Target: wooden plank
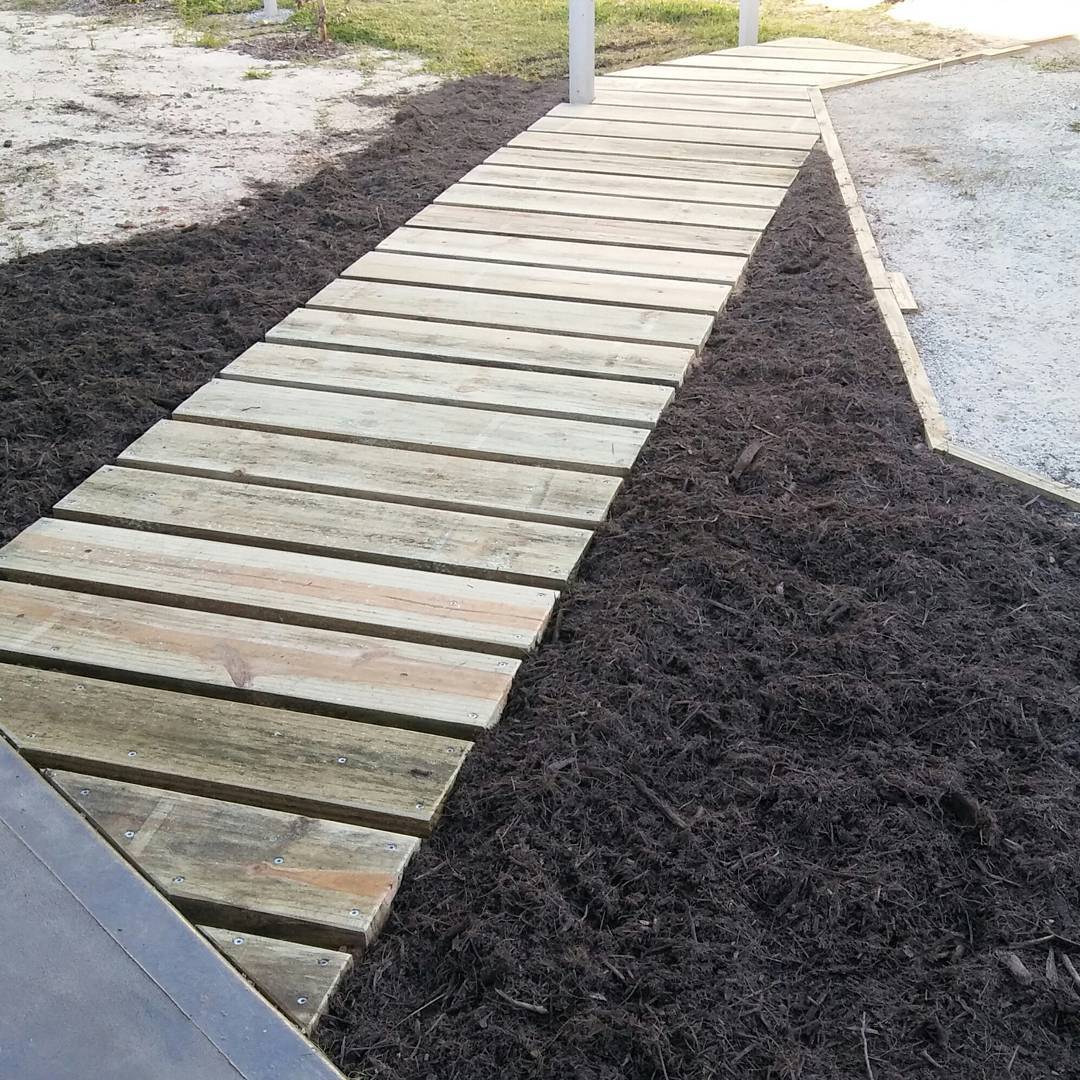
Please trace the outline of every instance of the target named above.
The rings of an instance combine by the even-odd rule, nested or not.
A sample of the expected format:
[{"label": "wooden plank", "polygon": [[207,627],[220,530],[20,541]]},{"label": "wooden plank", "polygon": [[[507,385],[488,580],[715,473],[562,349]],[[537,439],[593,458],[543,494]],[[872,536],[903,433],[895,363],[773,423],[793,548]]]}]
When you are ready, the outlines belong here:
[{"label": "wooden plank", "polygon": [[907,313],[918,312],[918,305],[908,281],[903,273],[896,271],[888,272],[889,280],[901,311]]},{"label": "wooden plank", "polygon": [[611,77],[640,80],[691,81],[712,85],[725,84],[734,88],[736,92],[749,96],[766,96],[769,88],[787,92],[792,96],[798,96],[797,91],[813,85],[825,85],[831,77],[799,72],[745,71],[728,68],[691,66],[675,61],[669,61],[662,64],[641,66],[611,73]]},{"label": "wooden plank", "polygon": [[399,566],[409,566],[560,589],[571,576],[591,536],[587,530],[545,523],[515,520],[243,483],[235,483],[171,473],[156,473],[150,480],[143,470],[107,466],[100,469],[57,504],[54,514],[68,519],[150,528],[156,531],[272,547]]},{"label": "wooden plank", "polygon": [[152,788],[66,771],[49,771],[49,779],[186,914],[202,923],[226,922],[240,931],[275,931],[313,945],[365,947],[374,939],[388,912],[406,866],[420,842],[413,837]]},{"label": "wooden plank", "polygon": [[[479,469],[470,459],[207,425],[162,420],[119,455],[120,465],[208,478],[476,514],[592,529],[604,519],[620,481],[608,476],[492,462]],[[152,489],[160,480],[143,478],[141,484]]]},{"label": "wooden plank", "polygon": [[708,55],[727,56],[738,56],[803,60],[836,60],[848,63],[904,65],[923,62],[921,58],[901,53],[837,44],[816,47],[781,45],[771,42],[763,44],[732,48]]},{"label": "wooden plank", "polygon": [[[527,130],[531,132],[559,133],[592,137],[610,137],[681,143],[706,144],[727,148],[735,146],[753,148],[775,148],[783,150],[809,150],[817,140],[817,134],[695,125],[682,125],[672,120],[664,123],[663,130],[658,130],[656,121],[635,122],[630,119],[612,119],[587,115],[558,115],[553,112],[535,121]],[[585,109],[589,106],[574,106],[578,109]]]},{"label": "wooden plank", "polygon": [[[704,316],[669,312],[648,307],[608,306],[552,299],[507,298],[497,293],[470,293],[442,288],[394,284],[375,284],[336,279],[314,296],[306,307],[398,316],[423,321],[440,321],[498,328],[521,329],[583,337],[700,348],[711,330],[711,318]],[[470,191],[474,185],[456,184],[439,199],[456,204],[462,191]],[[541,202],[571,201],[564,197],[539,193]],[[466,195],[463,205],[488,205],[469,202]],[[513,378],[506,371],[494,377]]]},{"label": "wooden plank", "polygon": [[38,767],[60,768],[200,795],[421,836],[431,833],[471,743],[442,736],[73,675],[0,664],[0,693],[3,699],[2,729],[28,760]]},{"label": "wooden plank", "polygon": [[761,99],[791,100],[801,102],[806,100],[806,88],[802,86],[739,83],[701,77],[695,72],[659,66],[644,69],[616,72],[597,78],[596,89],[598,93],[610,91],[650,94],[685,94],[699,96],[751,97]]},{"label": "wooden plank", "polygon": [[643,105],[626,103],[581,105],[559,104],[549,111],[548,117],[586,119],[596,121],[613,121],[646,125],[675,125],[723,130],[734,129],[745,133],[753,130],[778,133],[799,133],[812,135],[816,139],[818,131],[816,120],[812,116],[789,116],[763,115],[730,111],[712,111],[696,110],[683,106],[658,107],[652,102]]},{"label": "wooden plank", "polygon": [[770,209],[730,204],[712,204],[665,199],[642,198],[602,194],[503,187],[487,184],[458,183],[436,198],[435,204],[545,213],[587,218],[610,218],[624,221],[762,230],[767,226],[772,214]]},{"label": "wooden plank", "polygon": [[528,149],[504,147],[487,158],[484,165],[618,175],[630,178],[650,178],[736,185],[761,186],[787,189],[798,173],[795,169],[687,161],[670,161],[659,158],[612,154],[565,152],[549,149]]},{"label": "wooden plank", "polygon": [[567,152],[620,155],[657,158],[672,161],[685,161],[756,165],[798,169],[807,155],[804,151],[721,144],[692,143],[636,137],[624,137],[569,131],[544,131],[531,128],[510,140],[508,146],[527,149],[543,149]]},{"label": "wooden plank", "polygon": [[[369,252],[343,271],[343,277],[516,295],[578,300],[599,304],[623,305],[689,312],[714,316],[722,309],[730,293],[729,287],[710,283],[684,282],[622,274],[556,269],[460,259],[402,255],[377,250]],[[607,179],[614,185],[647,185],[648,181],[612,177]],[[536,170],[500,169],[496,172],[533,178]],[[783,194],[773,189],[751,189],[769,192],[778,202]],[[587,184],[590,174],[566,173],[568,177],[582,177]],[[605,177],[593,177],[602,187]]]},{"label": "wooden plank", "polygon": [[[672,395],[671,388],[655,384],[596,379],[401,358],[342,351],[257,343],[222,371],[223,378],[342,393],[489,409],[501,412],[610,423],[634,427],[652,427]],[[345,293],[341,303],[347,303],[350,297]]]},{"label": "wooden plank", "polygon": [[306,1034],[310,1032],[328,1007],[329,1001],[341,979],[350,969],[353,959],[348,952],[321,949],[297,943],[203,925],[200,930],[255,984],[257,988]]},{"label": "wooden plank", "polygon": [[[174,416],[179,419],[416,450],[429,449],[458,456],[539,465],[615,475],[628,473],[647,435],[647,429],[454,407],[231,380],[214,380],[199,389],[176,409]],[[330,331],[347,348],[350,341],[348,323]],[[351,316],[329,313],[342,320]]]},{"label": "wooden plank", "polygon": [[311,555],[64,520],[40,519],[0,550],[0,576],[11,580],[213,612],[513,656],[525,656],[538,642],[558,595],[551,590]]},{"label": "wooden plank", "polygon": [[[589,339],[537,332],[420,321],[392,317],[297,309],[269,331],[265,338],[272,343],[334,348],[447,361],[464,361],[488,366],[663,383],[677,386],[696,355],[695,348]],[[428,206],[429,221],[452,220],[479,225],[498,212]],[[605,222],[618,232],[621,224]],[[424,441],[424,433],[414,432],[419,441]],[[470,415],[468,423],[477,422],[477,416]],[[425,444],[434,450],[434,438]]]},{"label": "wooden plank", "polygon": [[740,97],[702,94],[676,94],[633,92],[621,92],[616,89],[600,89],[593,100],[596,106],[701,112],[716,114],[732,113],[763,118],[789,119],[796,118],[804,120],[812,119],[813,113],[806,100]]},{"label": "wooden plank", "polygon": [[770,81],[780,74],[792,74],[814,78],[820,75],[830,76],[865,75],[895,68],[897,63],[860,59],[854,62],[827,58],[810,57],[794,59],[739,55],[724,52],[715,54],[707,54],[671,60],[667,64],[681,68],[707,69],[729,71],[761,78],[765,81]]},{"label": "wooden plank", "polygon": [[[538,239],[559,239],[574,242],[592,242],[641,249],[666,249],[686,253],[750,255],[761,236],[755,230],[624,221],[615,219],[576,218],[563,215],[431,204],[412,218],[408,224],[413,227],[489,233]],[[645,262],[649,257],[647,251],[639,250],[638,258]],[[634,346],[639,349],[659,347],[655,346]]]},{"label": "wooden plank", "polygon": [[738,280],[747,261],[744,257],[652,248],[645,251],[625,246],[466,232],[452,229],[400,228],[377,246],[379,251],[501,262],[546,268],[607,273],[633,274],[637,269],[643,275],[704,283],[732,284]]},{"label": "wooden plank", "polygon": [[496,724],[519,661],[497,656],[189,610],[5,581],[0,583],[0,655],[9,660],[228,698],[258,704],[271,704],[470,738]]},{"label": "wooden plank", "polygon": [[461,184],[538,189],[547,192],[574,192],[631,197],[637,200],[674,200],[679,202],[738,205],[773,209],[780,204],[785,194],[785,189],[745,184],[733,184],[638,177],[533,167],[517,167],[483,163],[462,177]]}]

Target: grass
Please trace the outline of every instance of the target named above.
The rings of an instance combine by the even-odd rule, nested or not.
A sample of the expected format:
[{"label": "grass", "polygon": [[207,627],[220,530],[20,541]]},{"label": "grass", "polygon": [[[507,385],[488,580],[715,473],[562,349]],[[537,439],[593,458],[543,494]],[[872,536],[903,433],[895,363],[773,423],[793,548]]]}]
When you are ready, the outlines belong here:
[{"label": "grass", "polygon": [[264,68],[262,69],[249,69],[243,73],[243,79],[248,80],[263,80],[272,78],[273,70]]},{"label": "grass", "polygon": [[1043,72],[1073,72],[1080,71],[1080,55],[1064,55],[1044,58],[1037,58],[1032,61],[1034,67]]}]

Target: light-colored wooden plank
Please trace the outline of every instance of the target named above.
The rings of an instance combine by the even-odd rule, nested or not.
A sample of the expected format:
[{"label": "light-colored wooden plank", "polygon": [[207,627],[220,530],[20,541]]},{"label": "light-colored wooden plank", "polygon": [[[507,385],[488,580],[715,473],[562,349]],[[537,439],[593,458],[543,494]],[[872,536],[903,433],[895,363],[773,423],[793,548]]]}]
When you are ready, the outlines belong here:
[{"label": "light-colored wooden plank", "polygon": [[[680,124],[672,120],[659,129],[655,121],[635,122],[630,119],[612,119],[587,115],[561,115],[552,113],[537,120],[528,128],[529,132],[557,133],[595,137],[606,137],[695,144],[724,147],[723,153],[728,153],[730,147],[757,148],[808,151],[817,140],[817,133],[787,132]],[[578,109],[585,109],[589,106],[574,106]]]},{"label": "light-colored wooden plank", "polygon": [[185,913],[202,923],[227,922],[241,931],[273,930],[310,944],[363,947],[374,939],[388,912],[406,866],[420,842],[414,838],[365,828],[58,770],[47,774],[69,799]]},{"label": "light-colored wooden plank", "polygon": [[656,158],[615,154],[585,153],[574,151],[562,152],[550,149],[529,149],[506,147],[495,152],[485,161],[484,165],[618,175],[631,178],[648,178],[772,187],[787,190],[797,174],[796,169],[688,161],[672,161]]},{"label": "light-colored wooden plank", "polygon": [[253,934],[202,926],[200,930],[242,971],[259,990],[305,1033],[310,1033],[328,1006],[331,997],[341,979],[350,969],[353,959],[350,953],[325,949]]},{"label": "light-colored wooden plank", "polygon": [[898,271],[888,272],[889,280],[901,311],[907,313],[918,312],[918,305],[909,283],[904,274]]},{"label": "light-colored wooden plank", "polygon": [[461,184],[487,184],[502,187],[530,188],[550,192],[581,192],[591,194],[626,196],[638,200],[647,200],[736,205],[772,209],[779,205],[785,194],[784,188],[640,177],[551,169],[484,164],[476,167],[462,178]]},{"label": "light-colored wooden plank", "polygon": [[860,205],[848,206],[849,219],[860,251],[863,257],[872,286],[876,289],[891,289],[891,285],[865,213]]},{"label": "light-colored wooden plank", "polygon": [[[697,353],[694,348],[598,340],[527,331],[419,321],[392,317],[297,309],[266,334],[269,342],[418,357],[449,362],[464,361],[483,365],[568,374],[678,384]],[[477,224],[500,212],[429,206],[429,221],[446,219]]]},{"label": "light-colored wooden plank", "polygon": [[782,116],[747,113],[693,110],[685,107],[663,107],[621,104],[607,105],[600,103],[588,105],[558,104],[548,113],[548,117],[580,119],[649,125],[703,127],[718,131],[733,129],[744,134],[753,130],[777,133],[798,133],[812,135],[815,140],[818,132],[816,120],[811,116]]},{"label": "light-colored wooden plank", "polygon": [[794,59],[739,55],[724,52],[676,59],[666,62],[673,67],[730,71],[761,78],[767,82],[780,74],[790,74],[815,78],[820,75],[831,76],[862,75],[874,73],[896,67],[895,63],[860,59],[855,62],[825,58],[811,57]]},{"label": "light-colored wooden plank", "polygon": [[558,594],[550,590],[319,556],[56,519],[40,519],[0,550],[0,576],[11,580],[234,615],[513,656],[525,656],[538,643]]},{"label": "light-colored wooden plank", "polygon": [[[618,488],[619,479],[607,476],[487,461],[481,470],[471,459],[306,438],[259,431],[161,420],[119,455],[120,464],[129,467],[334,495],[582,528],[592,528],[602,521]],[[160,481],[143,478],[142,484],[151,489]]]},{"label": "light-colored wooden plank", "polygon": [[0,657],[96,675],[261,704],[273,704],[468,738],[496,724],[519,661],[491,655],[189,610],[5,581],[0,583]]},{"label": "light-colored wooden plank", "polygon": [[600,89],[596,95],[594,104],[605,107],[639,108],[658,111],[671,110],[682,112],[726,113],[778,119],[812,119],[813,113],[806,100],[736,97],[702,94],[674,94],[634,92],[621,92],[615,89]]},{"label": "light-colored wooden plank", "polygon": [[[577,300],[599,304],[654,308],[703,314],[713,317],[722,309],[730,293],[730,287],[710,283],[684,282],[622,274],[567,270],[460,259],[402,255],[378,250],[369,252],[343,271],[343,277],[515,295]],[[609,181],[616,187],[620,184],[645,186],[649,182],[610,176]],[[535,170],[498,169],[497,172],[531,178],[537,174]],[[767,192],[778,202],[783,193],[771,189],[752,189]],[[590,174],[566,173],[567,177],[582,177],[588,182]],[[596,177],[602,187],[606,178]]]},{"label": "light-colored wooden plank", "polygon": [[611,73],[596,80],[596,92],[616,91],[649,94],[683,94],[714,97],[721,96],[802,101],[806,101],[806,88],[802,86],[752,84],[724,81],[708,78],[699,78],[697,73],[679,69],[654,66],[647,69]]},{"label": "light-colored wooden plank", "polygon": [[799,169],[807,154],[803,151],[718,144],[681,142],[639,137],[623,137],[567,131],[544,131],[531,128],[510,140],[508,146],[529,149],[542,149],[569,152],[660,158],[665,160],[741,164]]},{"label": "light-colored wooden plank", "polygon": [[932,447],[950,458],[961,461],[973,467],[1017,486],[1034,495],[1052,499],[1065,505],[1074,511],[1080,511],[1080,488],[1062,483],[1017,467],[978,450],[955,443],[950,437],[946,437]]},{"label": "light-colored wooden plank", "polygon": [[[430,204],[408,222],[411,227],[478,232],[538,239],[558,239],[573,242],[593,242],[639,249],[638,258],[646,264],[650,257],[647,249],[666,249],[686,253],[750,255],[762,235],[756,230],[623,221],[616,219],[580,218],[554,214]],[[634,346],[640,349],[658,346]]]},{"label": "light-colored wooden plank", "polygon": [[635,427],[652,427],[672,395],[671,388],[657,384],[595,379],[404,358],[331,350],[258,343],[222,371],[224,378],[340,393],[476,407],[502,412],[611,423]]},{"label": "light-colored wooden plank", "polygon": [[[670,312],[647,307],[607,306],[569,301],[518,297],[510,299],[497,293],[479,293],[410,285],[364,283],[337,278],[309,300],[307,307],[397,316],[414,319],[501,328],[530,330],[571,336],[679,346],[699,349],[709,334],[712,320],[705,316]],[[474,185],[455,184],[441,199],[457,204],[463,190]],[[578,198],[537,193],[553,201]],[[463,205],[488,205],[467,202]]]},{"label": "light-colored wooden plank", "polygon": [[772,42],[762,44],[728,49],[709,55],[793,59],[798,60],[809,59],[820,61],[836,60],[850,63],[903,65],[923,62],[921,58],[902,53],[882,51],[838,44],[813,48],[778,45]]},{"label": "light-colored wooden plank", "polygon": [[[55,515],[70,519],[148,528],[163,532],[265,546],[399,566],[409,566],[560,589],[571,576],[591,536],[587,530],[539,522],[514,520],[244,483],[234,483],[175,473],[158,473],[149,479],[143,470],[107,466],[100,469],[56,505]],[[486,470],[477,470],[478,477],[487,478]]]},{"label": "light-colored wooden plank", "polygon": [[1,728],[34,766],[65,769],[178,791],[420,836],[430,836],[471,742],[402,729],[217,699],[57,672],[0,664]]},{"label": "light-colored wooden plank", "polygon": [[799,89],[814,85],[822,85],[833,77],[795,72],[749,71],[726,68],[687,66],[684,62],[670,61],[662,64],[642,66],[611,73],[612,77],[640,80],[691,81],[713,85],[725,84],[734,88],[741,94],[748,96],[768,96],[766,92],[769,87],[781,91],[788,90],[794,97]]},{"label": "light-colored wooden plank", "polygon": [[714,204],[602,194],[503,187],[487,184],[457,183],[435,199],[436,204],[567,215],[571,217],[606,218],[625,221],[760,230],[767,226],[772,214],[771,209],[731,204]]},{"label": "light-colored wooden plank", "polygon": [[[430,450],[471,458],[540,465],[616,475],[625,474],[633,464],[648,432],[642,428],[443,406],[240,381],[219,379],[204,385],[175,410],[178,419],[417,450]],[[349,345],[347,324],[339,330],[342,345]]]}]

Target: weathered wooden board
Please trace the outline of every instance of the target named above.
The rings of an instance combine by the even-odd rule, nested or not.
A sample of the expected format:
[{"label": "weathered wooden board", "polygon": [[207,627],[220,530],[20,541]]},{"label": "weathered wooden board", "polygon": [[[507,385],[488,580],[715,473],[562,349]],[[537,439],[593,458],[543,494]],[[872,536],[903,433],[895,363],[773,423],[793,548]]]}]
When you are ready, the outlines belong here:
[{"label": "weathered wooden board", "polygon": [[806,119],[814,115],[806,100],[726,96],[721,94],[663,93],[661,84],[652,82],[657,92],[620,91],[616,88],[598,88],[594,98],[594,104],[607,107],[612,106],[642,108],[656,110],[701,111],[709,113],[737,113],[748,115],[784,118],[791,117]]},{"label": "weathered wooden board", "polygon": [[545,131],[530,129],[510,140],[508,145],[512,147],[570,152],[650,157],[668,160],[740,164],[798,169],[805,159],[806,151],[695,142],[681,142],[654,138],[591,134],[580,131]]},{"label": "weathered wooden board", "polygon": [[225,540],[394,565],[413,566],[560,589],[571,576],[592,534],[587,530],[531,521],[522,521],[437,509],[167,473],[155,474],[152,485],[142,470],[107,466],[100,469],[56,505],[55,515],[71,519],[148,528],[174,534]]},{"label": "weathered wooden board", "polygon": [[747,165],[731,165],[690,161],[673,161],[660,158],[541,149],[533,150],[504,146],[486,159],[484,165],[502,165],[549,170],[553,169],[584,173],[616,174],[624,177],[668,179],[698,182],[764,186],[787,189],[797,174],[795,169]]},{"label": "weathered wooden board", "polygon": [[[435,200],[436,204],[567,215],[574,218],[610,218],[624,221],[728,228],[762,230],[768,225],[772,211],[764,208],[729,204],[714,204],[654,198],[642,198],[616,195],[497,186],[490,184],[457,183]],[[684,339],[664,343],[686,344]]]},{"label": "weathered wooden board", "polygon": [[[266,336],[269,342],[408,356],[447,361],[465,361],[493,366],[664,383],[677,386],[697,353],[694,348],[589,339],[537,332],[418,321],[393,317],[297,309],[271,329]],[[442,218],[479,223],[487,216],[501,212],[429,206],[430,222]]]},{"label": "weathered wooden board", "polygon": [[668,64],[682,68],[708,68],[735,72],[742,76],[751,76],[769,81],[779,74],[786,73],[814,77],[821,75],[828,76],[863,75],[896,68],[895,63],[859,59],[856,63],[841,59],[812,57],[784,58],[738,55],[725,52],[708,54],[670,60]]},{"label": "weathered wooden board", "polygon": [[[403,255],[377,250],[369,252],[343,271],[344,277],[516,295],[568,299],[595,303],[691,312],[715,316],[724,305],[730,293],[730,287],[702,282],[674,282],[664,278],[537,267],[461,259]],[[545,175],[542,170],[519,169],[496,169],[511,174]],[[611,176],[614,183],[645,184],[649,182]],[[778,201],[782,194],[773,189],[752,189],[770,191]],[[567,173],[562,175],[589,178],[589,174]]]},{"label": "weathered wooden board", "polygon": [[794,72],[743,71],[726,68],[687,66],[684,60],[627,69],[610,74],[614,78],[647,79],[670,81],[692,80],[699,83],[722,84],[738,89],[739,93],[749,96],[766,96],[767,88],[793,93],[799,89],[815,85],[824,86],[844,77]]},{"label": "weathered wooden board", "polygon": [[598,77],[595,84],[597,93],[610,91],[649,94],[689,95],[712,97],[744,97],[801,102],[806,100],[806,87],[751,84],[698,78],[698,73],[676,68],[660,68],[660,76],[651,71],[645,75],[624,71]]},{"label": "weathered wooden board", "polygon": [[921,58],[899,53],[883,51],[837,43],[818,47],[778,45],[771,41],[766,43],[723,50],[709,55],[742,56],[778,59],[788,59],[837,60],[849,63],[900,65],[923,63]]},{"label": "weathered wooden board", "polygon": [[907,313],[918,312],[918,305],[909,282],[904,274],[898,271],[892,271],[887,273],[893,291],[895,295],[901,311]]},{"label": "weathered wooden board", "polygon": [[0,576],[12,580],[214,612],[512,656],[524,656],[538,643],[558,594],[550,590],[320,556],[57,519],[40,519],[0,550]]},{"label": "weathered wooden board", "polygon": [[174,415],[181,419],[353,442],[380,444],[415,450],[429,449],[473,458],[536,464],[616,475],[629,471],[648,433],[642,428],[390,400],[230,380],[214,380],[202,387],[178,407]]},{"label": "weathered wooden board", "polygon": [[[285,386],[493,410],[503,412],[646,427],[652,427],[674,391],[659,384],[597,379],[406,358],[258,342],[223,370],[222,377]],[[348,282],[357,289],[380,288],[366,283]],[[449,293],[465,304],[469,294]],[[439,291],[407,289],[411,293]],[[349,303],[348,293],[341,302]],[[702,318],[711,327],[711,319]]]},{"label": "weathered wooden board", "polygon": [[226,922],[240,931],[274,930],[304,942],[332,947],[347,943],[360,948],[370,943],[384,921],[405,867],[419,844],[417,838],[350,825],[58,770],[47,774],[66,796],[184,912],[202,923]]},{"label": "weathered wooden board", "polygon": [[808,151],[814,144],[818,135],[798,132],[712,127],[697,125],[682,125],[674,121],[666,122],[662,131],[657,129],[656,121],[636,122],[631,119],[610,119],[577,113],[568,116],[550,113],[529,126],[528,132],[558,133],[596,137],[609,137],[722,146],[726,154],[729,147],[768,148]]},{"label": "weathered wooden board", "polygon": [[217,699],[45,670],[1,664],[0,668],[1,728],[27,758],[37,766],[67,769],[131,782],[421,836],[430,835],[471,743],[403,729]]},{"label": "weathered wooden board", "polygon": [[557,199],[560,192],[582,192],[597,195],[631,196],[635,201],[654,200],[675,200],[683,203],[724,204],[772,209],[779,205],[785,195],[785,189],[757,185],[662,179],[539,167],[517,167],[483,163],[463,176],[461,184],[538,189]]},{"label": "weathered wooden board", "polygon": [[752,230],[577,217],[555,214],[431,204],[411,219],[409,225],[415,227],[512,235],[519,237],[584,241],[649,249],[664,249],[687,253],[751,255],[760,237],[760,232]]},{"label": "weathered wooden board", "polygon": [[248,977],[255,986],[305,1033],[310,1033],[328,1005],[330,998],[341,979],[350,969],[353,958],[349,952],[321,949],[297,943],[253,934],[202,926],[200,930]]},{"label": "weathered wooden board", "polygon": [[588,105],[559,104],[546,115],[550,117],[571,118],[651,125],[702,127],[719,130],[734,129],[743,132],[756,130],[769,132],[810,134],[817,138],[818,126],[813,116],[790,116],[735,112],[730,110],[716,111],[696,110],[676,99],[677,104],[660,106],[653,102],[616,102],[609,104],[598,102]]},{"label": "weathered wooden board", "polygon": [[[363,284],[339,278],[326,286],[308,302],[307,307],[396,316],[424,321],[435,321],[498,328],[530,330],[571,336],[700,348],[711,331],[711,318],[644,307],[598,305],[573,301],[516,297],[511,300],[497,293],[468,294],[456,290],[397,284]],[[482,194],[490,189],[479,185],[456,184],[439,199],[462,205],[514,204],[536,196],[548,208],[560,202],[571,202],[585,197],[491,187],[496,194],[491,200],[475,202],[477,186]],[[733,209],[760,216],[769,212],[741,207]],[[508,377],[501,371],[496,377]]]},{"label": "weathered wooden board", "polygon": [[0,655],[6,659],[208,694],[258,704],[273,704],[468,738],[496,724],[519,661],[491,655],[163,606],[6,581],[0,583]]},{"label": "weathered wooden board", "polygon": [[378,246],[379,251],[502,262],[540,267],[644,275],[690,281],[694,283],[733,283],[739,280],[747,258],[658,248],[643,249],[612,244],[585,243],[559,240],[422,228],[399,228]]},{"label": "weathered wooden board", "polygon": [[[590,529],[603,520],[621,481],[609,476],[492,462],[479,469],[471,459],[306,438],[259,431],[161,420],[119,455],[120,465],[245,483],[499,517],[516,518]],[[134,478],[150,489],[165,481]]]}]

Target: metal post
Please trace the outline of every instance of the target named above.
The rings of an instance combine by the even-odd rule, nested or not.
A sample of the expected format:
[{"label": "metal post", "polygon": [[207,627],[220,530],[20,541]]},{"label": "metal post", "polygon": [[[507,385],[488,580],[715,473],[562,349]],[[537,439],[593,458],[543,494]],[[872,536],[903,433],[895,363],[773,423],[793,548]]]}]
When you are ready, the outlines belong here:
[{"label": "metal post", "polygon": [[595,46],[595,0],[569,0],[569,101],[573,104],[590,104],[594,99]]},{"label": "metal post", "polygon": [[740,0],[739,32],[738,45],[743,46],[754,45],[758,43],[759,33],[759,0]]}]

